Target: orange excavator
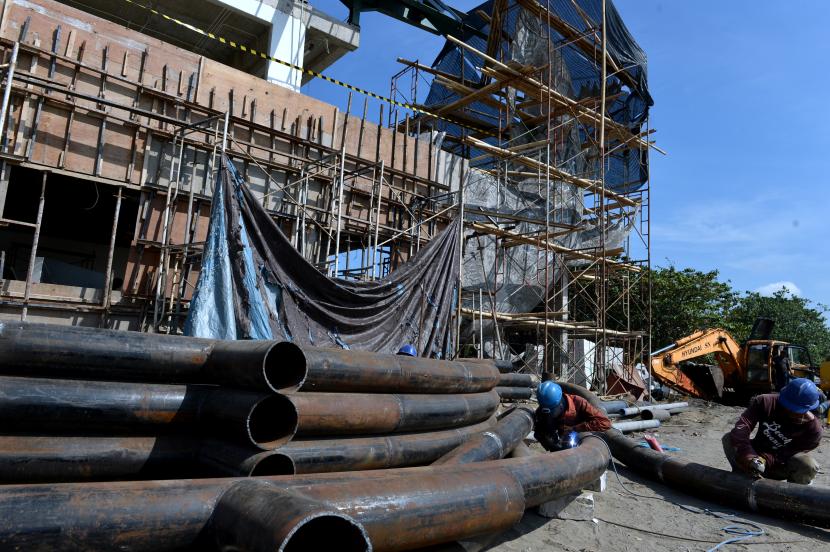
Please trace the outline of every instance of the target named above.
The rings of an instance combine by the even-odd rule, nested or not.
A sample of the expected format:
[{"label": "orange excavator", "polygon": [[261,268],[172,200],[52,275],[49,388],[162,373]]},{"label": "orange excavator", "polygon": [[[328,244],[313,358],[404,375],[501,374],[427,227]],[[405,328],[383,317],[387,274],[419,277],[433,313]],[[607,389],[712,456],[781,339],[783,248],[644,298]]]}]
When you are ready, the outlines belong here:
[{"label": "orange excavator", "polygon": [[[729,333],[722,329],[708,329],[695,332],[651,354],[652,375],[665,385],[679,392],[703,399],[725,402],[730,398],[741,400],[757,394],[775,391],[773,352],[777,346],[785,347],[794,377],[804,377],[820,383],[818,369],[812,363],[807,349],[801,346],[770,339],[774,323],[770,318],[757,318],[749,338],[740,346]],[[699,363],[694,360],[714,359],[714,364]]]}]

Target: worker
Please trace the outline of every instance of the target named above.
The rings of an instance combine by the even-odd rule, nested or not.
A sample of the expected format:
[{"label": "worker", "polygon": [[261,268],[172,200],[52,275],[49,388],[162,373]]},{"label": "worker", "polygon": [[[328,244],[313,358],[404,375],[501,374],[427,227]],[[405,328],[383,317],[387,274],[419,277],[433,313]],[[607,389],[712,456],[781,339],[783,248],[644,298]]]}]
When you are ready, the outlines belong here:
[{"label": "worker", "polygon": [[787,352],[787,348],[783,345],[777,345],[773,359],[775,382],[775,388],[779,393],[783,387],[789,382],[791,377],[790,360]]},{"label": "worker", "polygon": [[539,406],[535,412],[534,436],[547,451],[559,451],[574,445],[569,442],[568,436],[571,432],[604,431],[611,428],[611,423],[605,413],[592,406],[588,401],[579,396],[565,394],[559,384],[551,381],[545,381],[540,384],[536,391]]},{"label": "worker", "polygon": [[418,356],[417,351],[413,345],[409,344],[405,344],[405,345],[401,347],[397,353],[397,355],[416,357]]},{"label": "worker", "polygon": [[[779,393],[762,394],[754,397],[731,431],[724,436],[722,442],[726,457],[733,469],[754,476],[805,484],[810,484],[819,469],[819,465],[809,453],[819,445],[822,437],[822,426],[820,421],[811,411],[819,405],[819,390],[812,381],[804,378],[792,379]],[[758,430],[754,438],[749,437],[757,425]]]}]

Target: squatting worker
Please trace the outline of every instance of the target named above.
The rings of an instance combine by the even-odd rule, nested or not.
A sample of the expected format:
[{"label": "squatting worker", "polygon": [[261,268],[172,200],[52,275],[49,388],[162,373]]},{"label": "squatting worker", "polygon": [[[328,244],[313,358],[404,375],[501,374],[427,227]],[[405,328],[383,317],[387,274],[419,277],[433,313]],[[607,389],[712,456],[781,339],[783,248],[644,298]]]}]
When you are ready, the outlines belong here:
[{"label": "squatting worker", "polygon": [[545,381],[540,384],[536,391],[539,406],[535,412],[534,436],[547,451],[557,451],[568,447],[565,440],[569,432],[604,431],[611,428],[611,423],[605,413],[597,409],[582,397],[564,394],[560,385],[551,381]]},{"label": "squatting worker", "polygon": [[[819,405],[819,390],[812,381],[804,378],[792,379],[779,393],[764,394],[754,397],[732,430],[723,437],[724,452],[734,471],[738,470],[750,475],[803,484],[810,484],[820,467],[809,452],[819,445],[822,435],[822,426],[820,420],[810,412]],[[749,437],[757,425],[758,429],[754,438]]]}]

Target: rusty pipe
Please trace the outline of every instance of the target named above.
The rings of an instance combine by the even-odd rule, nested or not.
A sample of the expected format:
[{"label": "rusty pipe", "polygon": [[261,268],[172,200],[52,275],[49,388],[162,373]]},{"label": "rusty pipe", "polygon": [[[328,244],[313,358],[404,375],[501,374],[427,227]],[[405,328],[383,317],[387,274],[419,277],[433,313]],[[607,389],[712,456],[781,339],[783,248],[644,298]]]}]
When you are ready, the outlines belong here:
[{"label": "rusty pipe", "polygon": [[234,387],[275,391],[272,381],[285,379],[282,360],[273,354],[276,341],[224,341],[178,336],[56,325],[0,322],[0,372],[7,375],[41,376],[46,377],[170,383],[194,383],[228,385]]},{"label": "rusty pipe", "polygon": [[534,413],[530,409],[518,407],[504,415],[494,427],[472,436],[465,442],[435,461],[431,465],[452,464],[462,464],[503,458],[515,448],[533,428],[534,420]]},{"label": "rusty pipe", "polygon": [[346,471],[373,470],[428,464],[457,447],[471,436],[491,428],[495,423],[494,417],[477,424],[449,430],[369,437],[325,438],[305,440],[294,440],[273,451],[263,452],[254,449],[203,447],[198,460],[216,472],[231,476],[256,475],[303,474]]},{"label": "rusty pipe", "polygon": [[441,360],[349,350],[314,348],[285,342],[276,345],[275,349],[283,365],[282,378],[274,384],[280,389],[287,390],[384,393],[388,392],[409,393],[477,393],[489,391],[495,387],[500,373],[493,363],[477,363]]},{"label": "rusty pipe", "polygon": [[[376,550],[410,549],[505,529],[519,519],[525,509],[576,491],[601,476],[610,458],[606,446],[597,439],[586,439],[579,448],[534,457],[496,460],[471,464],[263,478],[279,488],[294,491],[334,507],[364,526]],[[241,479],[221,479],[0,486],[0,548],[36,550],[101,549],[127,548],[133,551],[181,549],[193,545],[204,531],[221,494]]]},{"label": "rusty pipe", "polygon": [[309,391],[431,393],[475,393],[490,391],[498,381],[498,371],[493,363],[475,363],[437,360],[359,351],[302,347],[289,342],[259,341],[225,341],[176,336],[53,325],[0,322],[0,370],[3,374],[68,378],[175,383],[206,383],[272,391],[301,389]]},{"label": "rusty pipe", "polygon": [[94,481],[129,479],[148,479],[195,477],[203,475],[195,462],[196,448],[192,440],[178,437],[75,437],[52,436],[0,436],[0,483]]},{"label": "rusty pipe", "polygon": [[341,550],[347,552],[372,551],[368,535],[362,525],[349,516],[322,502],[310,498],[289,489],[281,489],[265,481],[249,480],[235,483],[222,495],[213,512],[209,529],[218,550],[231,550],[238,552],[309,550]]},{"label": "rusty pipe", "polygon": [[494,390],[486,393],[456,394],[384,394],[303,392],[284,395],[292,403],[296,412],[298,436],[360,434],[365,435],[434,430],[464,426],[482,421],[494,414],[499,404],[499,395]]},{"label": "rusty pipe", "polygon": [[532,398],[532,389],[528,387],[496,387],[496,390],[501,400],[509,401],[516,400],[526,400]]},{"label": "rusty pipe", "polygon": [[39,433],[103,434],[167,433],[187,427],[266,449],[278,446],[289,440],[296,428],[296,414],[290,402],[284,397],[278,395],[200,385],[178,385],[49,379],[0,376],[0,423],[17,431],[35,431]]},{"label": "rusty pipe", "polygon": [[536,386],[532,376],[529,374],[515,373],[501,373],[499,379],[497,386],[500,387],[521,387],[532,388]]},{"label": "rusty pipe", "polygon": [[513,449],[510,453],[508,457],[515,458],[521,458],[526,457],[535,456],[540,453],[532,449],[521,440]]},{"label": "rusty pipe", "polygon": [[[766,479],[756,479],[741,473],[733,473],[708,466],[690,462],[642,447],[635,441],[612,429],[600,435],[607,444],[614,457],[636,471],[672,487],[708,500],[780,518],[810,523],[823,527],[830,527],[830,488],[804,485]],[[595,395],[581,386],[559,382],[566,392],[580,395],[595,406],[600,402]]]}]

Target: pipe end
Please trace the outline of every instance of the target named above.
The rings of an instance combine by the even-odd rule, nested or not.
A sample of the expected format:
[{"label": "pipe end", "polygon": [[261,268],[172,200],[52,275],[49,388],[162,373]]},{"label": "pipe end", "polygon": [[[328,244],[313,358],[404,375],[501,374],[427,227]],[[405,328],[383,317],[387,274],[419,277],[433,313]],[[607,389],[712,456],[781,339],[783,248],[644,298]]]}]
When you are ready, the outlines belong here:
[{"label": "pipe end", "polygon": [[300,552],[308,550],[339,550],[345,552],[371,552],[372,548],[371,542],[367,533],[363,526],[350,517],[342,514],[323,513],[310,516],[297,523],[285,539],[279,548],[279,552]]},{"label": "pipe end", "polygon": [[264,398],[253,406],[248,416],[247,431],[251,443],[264,450],[272,450],[290,441],[294,436],[298,428],[298,414],[295,406],[288,398],[282,395],[273,395]]},{"label": "pipe end", "polygon": [[278,342],[269,348],[263,361],[263,374],[267,384],[273,391],[278,392],[298,389],[307,376],[307,365],[304,353],[299,346],[290,342]]}]

